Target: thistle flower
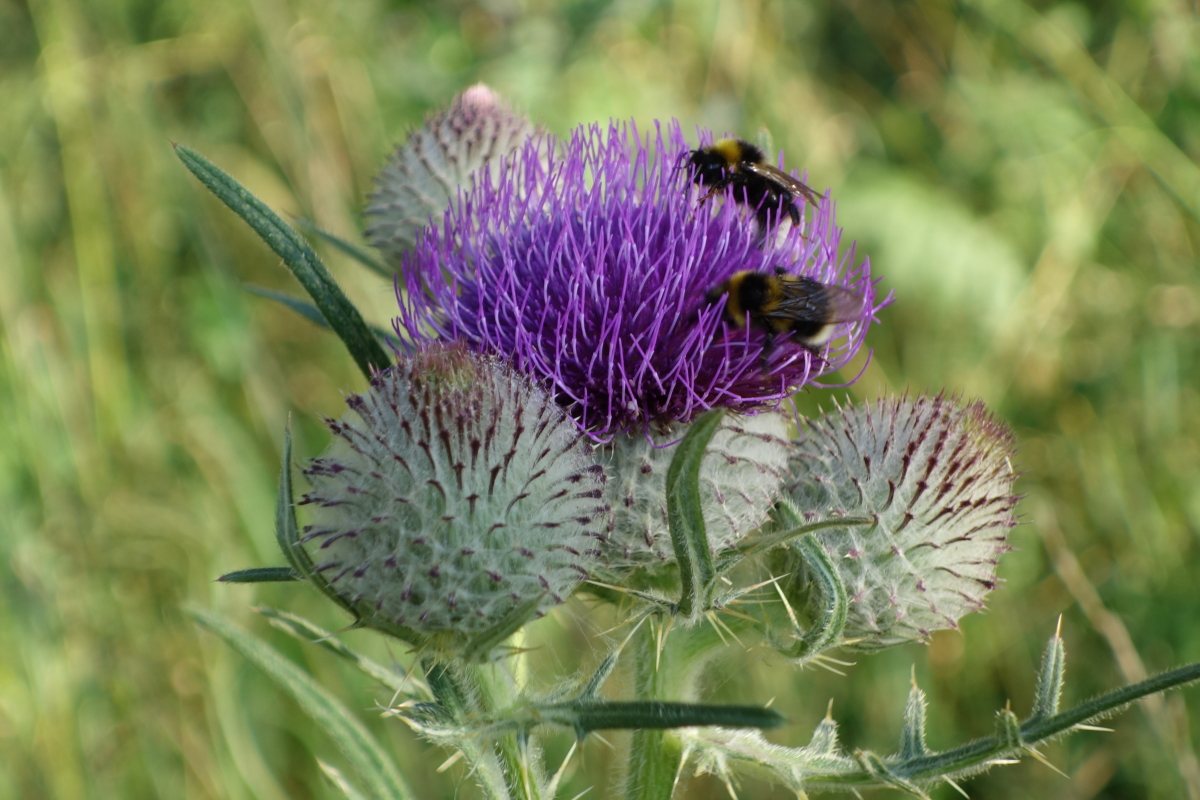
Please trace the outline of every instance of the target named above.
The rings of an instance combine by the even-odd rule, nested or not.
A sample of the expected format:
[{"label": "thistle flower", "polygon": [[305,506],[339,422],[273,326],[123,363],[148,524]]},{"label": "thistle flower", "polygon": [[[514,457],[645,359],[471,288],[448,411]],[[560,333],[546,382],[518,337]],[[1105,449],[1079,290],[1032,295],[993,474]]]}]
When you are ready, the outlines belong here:
[{"label": "thistle flower", "polygon": [[565,599],[587,575],[599,555],[598,542],[607,526],[608,510],[603,500],[604,473],[593,457],[588,439],[543,389],[494,358],[473,354],[461,346],[431,345],[374,377],[368,392],[347,398],[352,414],[326,423],[336,438],[328,451],[305,470],[314,487],[301,501],[311,507],[312,522],[303,535],[317,568],[335,591],[372,615],[365,622],[406,627],[430,638],[439,650],[458,652],[474,637],[510,620],[513,613],[539,613]]},{"label": "thistle flower", "polygon": [[[565,144],[536,135],[508,158],[489,164],[450,206],[437,228],[428,228],[403,263],[398,332],[410,339],[462,340],[478,351],[498,353],[520,370],[541,377],[578,422],[599,437],[686,422],[714,406],[746,411],[773,405],[818,376],[842,366],[858,351],[877,306],[867,260],[854,266],[854,248],[839,254],[841,230],[835,226],[829,199],[801,225],[780,236],[763,236],[746,209],[733,202],[702,202],[681,159],[689,148],[676,122],[643,138],[631,124],[579,128]],[[783,337],[767,356],[762,331],[736,328],[723,319],[721,303],[707,303],[704,294],[739,271],[778,269],[846,287],[864,297],[860,316],[841,325],[832,345],[817,353]]]},{"label": "thistle flower", "polygon": [[961,408],[951,398],[941,397],[902,398],[839,411],[809,422],[789,463],[791,475],[783,490],[808,520],[843,515],[874,518],[874,525],[828,529],[814,534],[838,566],[851,604],[843,636],[851,649],[870,651],[913,640],[927,640],[932,630],[954,628],[964,614],[983,609],[985,595],[996,587],[998,558],[1009,549],[1006,533],[1016,525],[1014,510],[1018,498],[1012,491],[1015,476],[1010,460],[1015,444],[1009,429],[992,417],[981,402]]}]

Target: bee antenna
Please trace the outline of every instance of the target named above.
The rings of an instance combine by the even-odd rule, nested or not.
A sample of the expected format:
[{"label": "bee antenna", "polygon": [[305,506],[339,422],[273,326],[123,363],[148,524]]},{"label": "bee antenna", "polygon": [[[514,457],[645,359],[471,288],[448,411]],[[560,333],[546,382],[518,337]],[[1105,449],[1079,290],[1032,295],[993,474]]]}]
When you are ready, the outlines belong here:
[{"label": "bee antenna", "polygon": [[692,157],[696,150],[685,150],[680,155],[676,162],[676,169],[681,169],[685,166],[684,162]]}]

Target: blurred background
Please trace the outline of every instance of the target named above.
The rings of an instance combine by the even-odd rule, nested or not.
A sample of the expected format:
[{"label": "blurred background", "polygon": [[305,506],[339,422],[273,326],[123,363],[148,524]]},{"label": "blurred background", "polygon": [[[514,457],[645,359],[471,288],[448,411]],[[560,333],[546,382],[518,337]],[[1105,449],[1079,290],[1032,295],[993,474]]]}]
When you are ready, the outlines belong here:
[{"label": "blurred background", "polygon": [[[713,684],[713,698],[775,702],[795,723],[773,734],[775,741],[802,745],[830,701],[850,747],[893,749],[912,664],[929,697],[932,748],[991,733],[996,708],[1028,711],[1039,654],[1062,614],[1071,702],[1200,656],[1200,396],[1196,251],[1200,202],[1200,40],[1195,6],[1179,0],[1061,2],[1009,0],[790,0],[330,2],[311,0],[0,0],[0,653],[0,798],[332,798],[315,758],[341,764],[338,750],[269,680],[185,616],[187,603],[225,613],[273,642],[357,708],[399,760],[421,797],[476,797],[462,766],[435,773],[445,756],[373,710],[388,698],[325,654],[274,632],[250,607],[282,604],[335,629],[346,621],[302,586],[217,586],[212,579],[232,569],[280,563],[271,528],[282,433],[290,414],[300,455],[315,455],[325,443],[314,416],[341,414],[343,393],[364,383],[337,341],[284,309],[244,293],[243,281],[299,293],[275,256],[188,175],[169,144],[194,146],[275,207],[356,241],[372,176],[404,133],[470,83],[484,80],[556,134],[595,120],[672,118],[754,138],[763,126],[818,190],[832,187],[841,224],[897,299],[868,338],[875,357],[849,394],[860,400],[888,391],[948,391],[984,399],[1019,435],[1023,519],[988,611],[923,645],[863,658],[844,675],[794,670],[756,650],[736,683]],[[1043,751],[1065,777],[1031,759],[965,783],[971,798],[1200,798],[1200,773],[1189,729],[1200,730],[1200,690],[1192,688],[1125,712],[1107,733],[1083,733]],[[392,286],[326,250],[332,271],[371,318],[386,322],[393,306]],[[564,795],[611,796],[617,755],[592,737]],[[538,623],[545,642],[579,636],[567,614]],[[364,632],[345,639],[383,658],[406,658]],[[681,797],[727,797],[717,781],[694,779]],[[847,392],[826,390],[799,398],[809,411]],[[749,782],[741,797],[786,798],[785,792]]]}]

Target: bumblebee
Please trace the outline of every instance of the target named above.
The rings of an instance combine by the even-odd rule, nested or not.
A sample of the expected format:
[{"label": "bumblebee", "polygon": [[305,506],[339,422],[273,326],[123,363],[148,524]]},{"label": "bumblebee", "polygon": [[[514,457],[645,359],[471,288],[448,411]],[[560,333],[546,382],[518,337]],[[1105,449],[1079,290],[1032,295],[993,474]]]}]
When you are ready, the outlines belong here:
[{"label": "bumblebee", "polygon": [[793,333],[793,340],[810,349],[818,347],[828,342],[837,324],[854,321],[862,314],[864,299],[847,288],[821,283],[808,277],[791,275],[778,266],[773,273],[750,270],[740,271],[706,293],[706,301],[713,304],[727,295],[723,314],[732,325],[742,329],[747,323],[765,333],[764,358],[772,349],[775,335]]},{"label": "bumblebee", "polygon": [[710,189],[702,201],[731,185],[735,188],[735,199],[743,200],[755,210],[756,217],[765,229],[772,215],[787,214],[794,226],[800,224],[800,211],[795,202],[802,199],[815,207],[819,206],[820,198],[810,187],[792,176],[766,163],[762,148],[741,139],[725,138],[708,147],[690,151],[688,161],[694,175],[694,182]]}]

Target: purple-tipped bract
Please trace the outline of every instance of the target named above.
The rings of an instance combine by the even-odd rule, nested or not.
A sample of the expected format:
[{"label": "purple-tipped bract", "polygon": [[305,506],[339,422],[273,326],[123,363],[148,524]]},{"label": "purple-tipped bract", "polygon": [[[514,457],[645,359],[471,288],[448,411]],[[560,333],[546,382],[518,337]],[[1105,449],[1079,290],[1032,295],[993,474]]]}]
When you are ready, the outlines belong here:
[{"label": "purple-tipped bract", "polygon": [[[682,158],[689,148],[676,122],[643,138],[631,124],[578,128],[567,143],[536,136],[507,159],[487,165],[488,173],[453,203],[437,228],[430,227],[404,262],[399,283],[401,311],[395,328],[410,340],[455,339],[510,360],[516,368],[544,379],[578,422],[597,436],[690,420],[715,406],[744,411],[773,405],[818,376],[842,366],[858,351],[877,306],[867,260],[855,266],[852,247],[839,255],[841,230],[834,225],[832,203],[826,197],[818,210],[806,207],[804,224],[781,235],[763,235],[745,206],[715,198],[704,203]],[[776,268],[849,288],[864,299],[860,315],[843,323],[829,346],[813,352],[781,336],[767,355],[762,331],[732,326],[723,316],[723,301],[707,303],[705,294],[740,270],[772,271]]]}]

